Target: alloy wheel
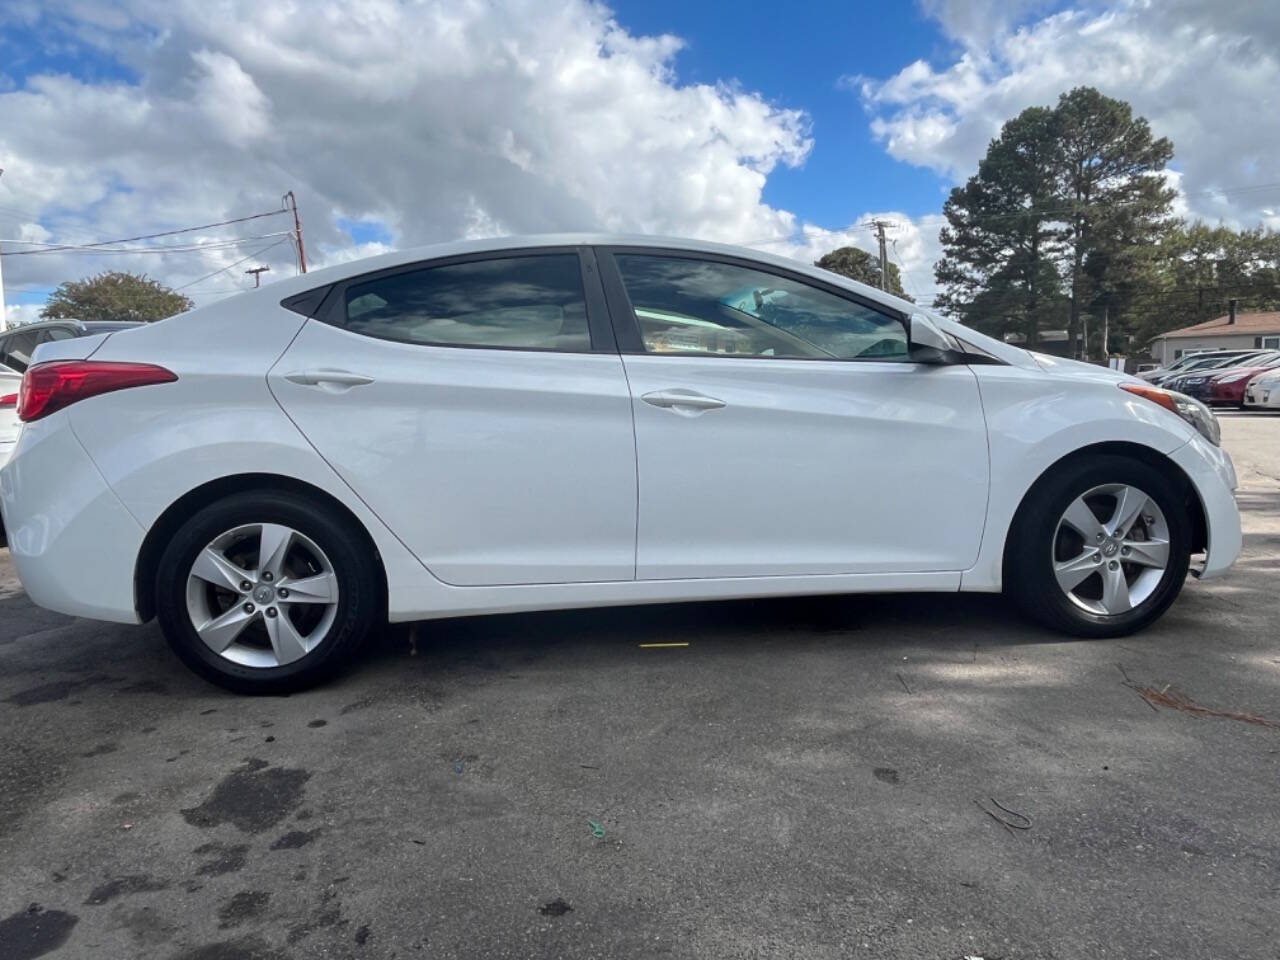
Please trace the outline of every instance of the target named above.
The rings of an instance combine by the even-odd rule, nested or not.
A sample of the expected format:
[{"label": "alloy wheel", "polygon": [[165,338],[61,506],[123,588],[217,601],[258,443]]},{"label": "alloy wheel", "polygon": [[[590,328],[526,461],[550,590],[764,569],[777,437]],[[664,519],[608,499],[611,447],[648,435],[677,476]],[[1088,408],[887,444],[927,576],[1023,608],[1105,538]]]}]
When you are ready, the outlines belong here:
[{"label": "alloy wheel", "polygon": [[1094,487],[1073,500],[1057,523],[1051,555],[1055,580],[1071,602],[1091,614],[1107,617],[1127,613],[1149,598],[1160,583],[1170,561],[1170,535],[1166,518],[1156,501],[1135,485],[1109,484]]},{"label": "alloy wheel", "polygon": [[332,563],[316,543],[293,528],[281,524],[259,523],[238,526],[218,536],[197,554],[187,577],[186,598],[187,612],[197,636],[213,653],[242,666],[265,668],[283,666],[304,657],[321,644],[335,621],[339,598],[339,584]]}]

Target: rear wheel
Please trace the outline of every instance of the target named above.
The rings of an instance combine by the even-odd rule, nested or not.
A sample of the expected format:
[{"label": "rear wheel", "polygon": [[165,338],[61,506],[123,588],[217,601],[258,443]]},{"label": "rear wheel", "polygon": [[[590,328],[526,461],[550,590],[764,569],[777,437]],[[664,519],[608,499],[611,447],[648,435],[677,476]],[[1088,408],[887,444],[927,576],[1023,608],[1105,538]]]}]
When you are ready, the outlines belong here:
[{"label": "rear wheel", "polygon": [[1065,464],[1033,489],[1016,518],[1006,559],[1005,588],[1025,613],[1053,628],[1085,637],[1119,636],[1139,630],[1156,620],[1180,593],[1189,565],[1191,528],[1179,487],[1162,473],[1144,462],[1116,456],[1098,456]]},{"label": "rear wheel", "polygon": [[320,504],[277,492],[236,494],[199,511],[179,529],[161,558],[156,580],[156,613],[168,642],[187,665],[214,683],[245,693],[284,693],[306,688],[334,674],[350,659],[377,621],[379,613],[379,582],[372,552],[362,532]]}]

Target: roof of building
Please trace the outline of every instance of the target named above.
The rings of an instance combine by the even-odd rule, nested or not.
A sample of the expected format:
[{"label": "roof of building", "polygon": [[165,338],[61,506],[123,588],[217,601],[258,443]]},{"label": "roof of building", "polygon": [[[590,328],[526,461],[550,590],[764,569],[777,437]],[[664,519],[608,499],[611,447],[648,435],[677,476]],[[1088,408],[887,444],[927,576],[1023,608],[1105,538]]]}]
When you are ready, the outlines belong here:
[{"label": "roof of building", "polygon": [[1202,323],[1164,333],[1160,337],[1169,338],[1181,338],[1249,334],[1280,334],[1280,311],[1238,313],[1235,324],[1229,323],[1229,315],[1224,315]]}]

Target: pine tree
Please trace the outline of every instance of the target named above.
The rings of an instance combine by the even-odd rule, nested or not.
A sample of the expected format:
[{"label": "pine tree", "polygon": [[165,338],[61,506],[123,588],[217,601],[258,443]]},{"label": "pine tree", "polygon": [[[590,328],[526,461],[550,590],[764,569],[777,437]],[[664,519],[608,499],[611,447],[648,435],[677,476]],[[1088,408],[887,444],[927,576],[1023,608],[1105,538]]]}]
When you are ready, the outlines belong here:
[{"label": "pine tree", "polygon": [[[1069,253],[1067,280],[1070,300],[1069,334],[1074,352],[1080,333],[1082,312],[1102,298],[1104,308],[1109,298],[1127,286],[1141,288],[1144,258],[1134,252],[1137,247],[1153,245],[1168,228],[1171,203],[1175,193],[1167,185],[1162,172],[1174,149],[1168,138],[1154,139],[1146,119],[1133,116],[1130,104],[1105,96],[1093,88],[1079,87],[1061,96],[1052,114],[1056,146],[1055,192],[1061,208],[1057,213],[1065,223],[1064,239]],[[1086,270],[1086,260],[1095,259],[1093,271]]]},{"label": "pine tree", "polygon": [[978,170],[963,187],[954,188],[943,209],[948,225],[940,233],[945,255],[935,267],[935,278],[943,290],[935,305],[966,323],[999,337],[1018,332],[1029,346],[1038,342],[1040,330],[1061,322],[1063,299],[1057,263],[1063,251],[1061,226],[1052,219],[1057,162],[1053,112],[1046,108],[1030,108],[1003,126],[1000,136],[991,142]]}]

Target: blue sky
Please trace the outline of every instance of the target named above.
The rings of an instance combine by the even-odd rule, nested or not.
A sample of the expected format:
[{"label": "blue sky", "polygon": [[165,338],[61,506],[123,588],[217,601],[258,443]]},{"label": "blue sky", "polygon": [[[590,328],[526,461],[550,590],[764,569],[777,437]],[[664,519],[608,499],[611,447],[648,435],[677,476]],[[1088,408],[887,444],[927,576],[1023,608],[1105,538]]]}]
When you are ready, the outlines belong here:
[{"label": "blue sky", "polygon": [[893,160],[872,136],[858,92],[837,86],[841,76],[890,77],[915,59],[941,57],[954,52],[935,21],[926,18],[913,3],[899,2],[876,4],[803,0],[783,5],[735,2],[689,2],[685,0],[615,0],[612,5],[621,24],[637,34],[675,34],[686,41],[674,64],[680,82],[736,82],[782,106],[803,109],[811,116],[815,147],[801,168],[780,167],[770,177],[762,199],[771,205],[793,211],[802,218],[833,228],[850,223],[867,210],[896,209],[912,215],[937,212],[951,184],[929,171]]}]

